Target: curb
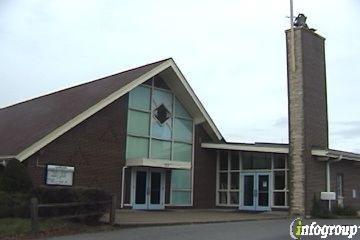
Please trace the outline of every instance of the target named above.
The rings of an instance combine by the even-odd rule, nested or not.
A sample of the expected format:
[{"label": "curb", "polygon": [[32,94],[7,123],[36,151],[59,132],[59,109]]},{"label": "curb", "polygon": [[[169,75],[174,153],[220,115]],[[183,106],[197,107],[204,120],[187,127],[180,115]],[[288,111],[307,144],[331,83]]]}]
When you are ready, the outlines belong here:
[{"label": "curb", "polygon": [[246,222],[246,221],[250,222],[251,221],[260,221],[273,220],[277,220],[288,219],[288,215],[283,217],[273,217],[258,219],[248,219],[228,220],[207,221],[198,222],[200,221],[187,222],[159,223],[115,223],[114,225],[119,227],[122,228],[133,228],[152,227],[170,226],[193,225],[208,224],[227,223]]}]

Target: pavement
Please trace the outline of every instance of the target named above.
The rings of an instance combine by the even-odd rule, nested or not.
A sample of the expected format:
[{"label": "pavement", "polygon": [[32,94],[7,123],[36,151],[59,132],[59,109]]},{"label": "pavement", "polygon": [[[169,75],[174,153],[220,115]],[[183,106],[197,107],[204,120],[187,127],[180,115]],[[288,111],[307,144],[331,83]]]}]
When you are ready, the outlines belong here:
[{"label": "pavement", "polygon": [[[131,227],[168,225],[191,224],[210,223],[233,222],[256,220],[283,219],[287,217],[288,213],[285,211],[261,212],[245,212],[237,210],[221,209],[176,209],[156,211],[135,210],[129,209],[118,209],[116,212],[116,216],[115,223],[121,226]],[[104,216],[103,221],[106,222],[109,218],[108,216]]]},{"label": "pavement", "polygon": [[[206,224],[196,224],[169,226],[144,227],[130,228],[120,228],[122,229],[107,232],[103,232],[51,238],[51,240],[113,240],[111,239],[131,240],[215,240],[286,240],[290,239],[289,228],[291,220],[289,219],[278,219],[274,220],[243,221],[239,222],[216,223]],[[308,221],[316,221],[320,224],[325,224],[360,225],[360,219],[354,219],[342,220],[336,219],[334,220],[305,220]],[[325,239],[349,239],[346,237],[340,236],[342,237],[329,237]],[[322,239],[319,237],[305,237],[301,239]],[[359,233],[351,239],[360,239],[360,233]]]}]

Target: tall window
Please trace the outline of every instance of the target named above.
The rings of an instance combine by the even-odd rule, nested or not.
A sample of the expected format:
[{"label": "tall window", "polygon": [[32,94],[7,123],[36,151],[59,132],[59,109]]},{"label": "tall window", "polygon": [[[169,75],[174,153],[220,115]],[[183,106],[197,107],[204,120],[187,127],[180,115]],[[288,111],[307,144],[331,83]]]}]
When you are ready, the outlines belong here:
[{"label": "tall window", "polygon": [[[192,159],[193,126],[193,122],[191,117],[173,93],[167,89],[162,89],[154,86],[154,79],[151,79],[151,85],[143,84],[132,90],[129,94],[129,103],[127,133],[126,156],[127,159],[137,159],[141,158],[161,160],[187,162],[191,163]],[[187,205],[191,203],[191,170],[173,170],[171,180],[171,199],[173,204],[182,205]]]},{"label": "tall window", "polygon": [[219,171],[218,176],[218,201],[219,205],[234,205],[234,206],[239,204],[239,174],[240,170],[239,159],[239,152],[233,151],[219,151],[219,158],[218,167]]},{"label": "tall window", "polygon": [[344,196],[343,185],[343,174],[337,174],[336,179],[336,187],[337,195],[338,199],[340,196],[340,198]]},{"label": "tall window", "polygon": [[287,156],[284,154],[273,154],[273,206],[287,206],[289,192],[288,191],[288,175]]},{"label": "tall window", "polygon": [[223,150],[219,150],[218,153],[217,180],[217,204],[221,206],[238,206],[239,202],[239,197],[240,173],[253,172],[257,170],[265,171],[271,173],[272,173],[272,207],[284,207],[288,206],[288,171],[287,155],[285,154],[235,151]]}]

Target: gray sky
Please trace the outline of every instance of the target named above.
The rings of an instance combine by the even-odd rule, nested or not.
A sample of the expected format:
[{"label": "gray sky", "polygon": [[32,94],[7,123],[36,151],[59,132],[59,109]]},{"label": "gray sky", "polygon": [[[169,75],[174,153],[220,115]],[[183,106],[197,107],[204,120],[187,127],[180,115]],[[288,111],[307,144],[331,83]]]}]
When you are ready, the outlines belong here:
[{"label": "gray sky", "polygon": [[[230,0],[222,1],[200,0],[195,1],[187,0],[178,1],[160,0],[147,1],[133,0],[100,0],[96,1],[64,0],[36,0],[30,1],[0,0],[0,107],[75,85],[167,57],[173,57],[221,131],[228,141],[252,142],[256,141],[287,142],[287,98],[285,40],[284,31],[289,25],[289,0]],[[326,37],[326,49],[330,137],[330,147],[339,149],[360,152],[360,60],[360,28],[358,24],[360,16],[360,0],[295,0],[295,13],[303,12],[307,15],[309,26],[318,29],[318,33]]]}]

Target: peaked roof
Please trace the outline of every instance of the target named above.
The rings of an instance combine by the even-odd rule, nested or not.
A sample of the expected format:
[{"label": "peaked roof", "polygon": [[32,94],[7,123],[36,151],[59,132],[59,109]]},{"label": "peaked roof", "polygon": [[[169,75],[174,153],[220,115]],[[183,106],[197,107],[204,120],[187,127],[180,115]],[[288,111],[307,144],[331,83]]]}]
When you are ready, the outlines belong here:
[{"label": "peaked roof", "polygon": [[[0,158],[8,158],[13,157],[22,161],[70,129],[83,121],[120,97],[141,83],[170,67],[176,68],[175,62],[171,59],[165,59],[160,61],[149,64],[106,77],[73,87],[0,109]],[[211,120],[208,115],[207,118]]]}]

